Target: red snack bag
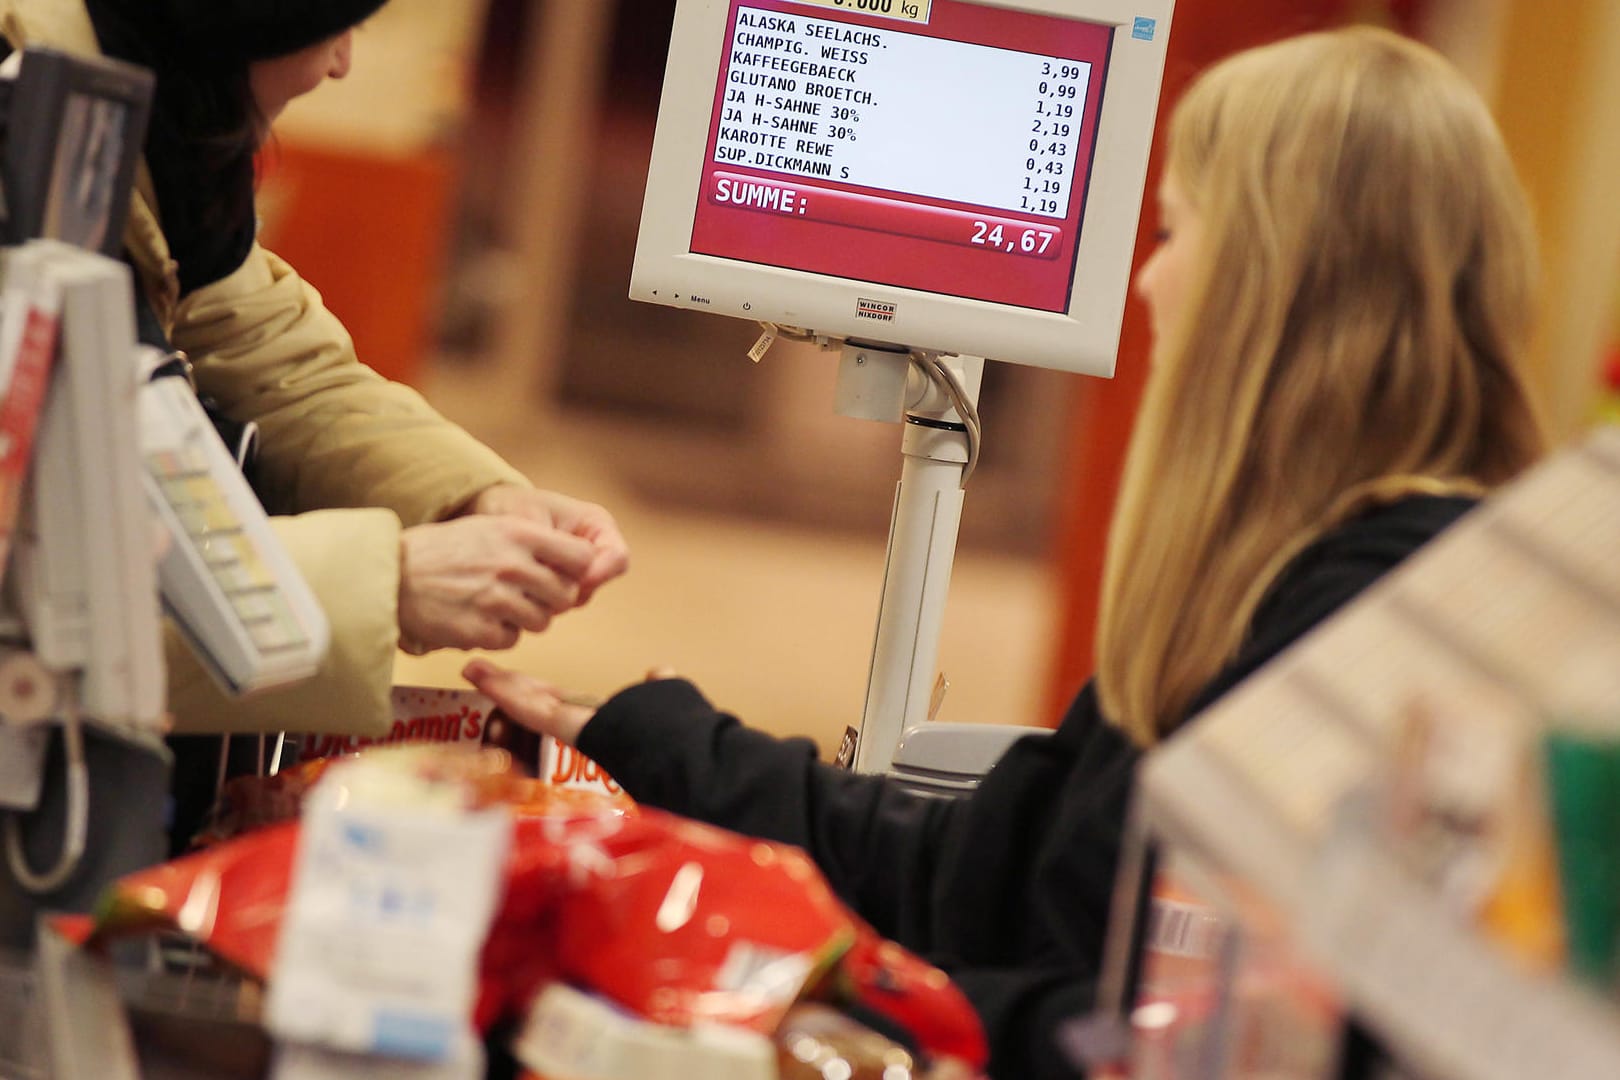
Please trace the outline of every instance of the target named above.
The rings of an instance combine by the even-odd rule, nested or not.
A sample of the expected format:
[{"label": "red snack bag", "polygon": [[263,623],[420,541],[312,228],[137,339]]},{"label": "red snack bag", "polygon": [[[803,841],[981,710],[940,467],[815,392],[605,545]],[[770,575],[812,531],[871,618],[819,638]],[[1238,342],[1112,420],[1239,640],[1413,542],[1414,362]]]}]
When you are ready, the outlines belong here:
[{"label": "red snack bag", "polygon": [[[109,889],[98,906],[93,937],[104,938],[176,927],[246,973],[262,980],[268,975],[289,887],[299,834],[297,821],[288,821],[247,832],[195,853],[122,878]],[[500,755],[458,754],[444,756],[420,753],[400,759],[416,769],[443,775],[461,785],[473,806],[510,803],[519,828],[530,830],[537,839],[513,846],[507,871],[507,906],[531,940],[521,948],[491,950],[491,955],[542,956],[547,950],[524,906],[550,900],[565,864],[566,849],[555,841],[539,841],[540,829],[560,819],[615,819],[635,810],[628,798],[562,789],[497,770]],[[319,759],[284,771],[279,777],[287,791],[307,789],[331,762]],[[254,778],[254,792],[266,791],[263,780]]]},{"label": "red snack bag", "polygon": [[[530,813],[514,820],[502,902],[494,917],[480,958],[481,982],[474,1015],[475,1026],[485,1031],[503,1017],[512,1016],[523,1010],[541,985],[556,978],[557,898],[568,877],[569,855],[563,836],[571,833],[578,841],[588,835],[589,822],[558,821]],[[616,829],[615,814],[598,814],[602,828]],[[575,810],[574,817],[590,817],[585,811]]]},{"label": "red snack bag", "polygon": [[805,854],[794,848],[754,840],[645,808],[613,833],[599,838],[589,855],[576,847],[569,869],[584,874],[563,895],[558,912],[557,958],[561,974],[656,1022],[684,1026],[699,1021],[745,1026],[769,1034],[807,985],[817,980],[854,943],[855,923]]},{"label": "red snack bag", "polygon": [[95,937],[104,938],[157,928],[174,927],[206,944],[218,956],[250,975],[263,980],[269,972],[291,876],[298,836],[296,823],[272,826],[121,879],[103,897],[97,909]]},{"label": "red snack bag", "polygon": [[506,894],[483,954],[484,987],[476,1019],[483,1025],[523,1008],[544,982],[560,978],[588,988],[649,1020],[681,1027],[702,1020],[770,1032],[805,987],[819,978],[854,939],[854,924],[805,855],[795,849],[756,841],[644,808],[635,814],[518,819],[513,833]]},{"label": "red snack bag", "polygon": [[834,1001],[847,1001],[879,1014],[909,1033],[928,1056],[952,1058],[981,1070],[988,1061],[988,1045],[976,1011],[944,971],[928,963],[902,947],[879,936],[872,928],[862,923],[858,926],[856,942],[843,958],[831,983]]},{"label": "red snack bag", "polygon": [[758,841],[642,807],[635,819],[582,818],[518,824],[507,898],[485,951],[486,993],[479,1017],[486,1022],[524,1005],[544,981],[560,979],[599,994],[641,1017],[677,1027],[709,1021],[771,1033],[798,999],[811,990],[880,1015],[905,1032],[929,1058],[953,1058],[980,1069],[989,1055],[977,1014],[944,972],[878,935],[841,905],[809,858],[796,848]]}]

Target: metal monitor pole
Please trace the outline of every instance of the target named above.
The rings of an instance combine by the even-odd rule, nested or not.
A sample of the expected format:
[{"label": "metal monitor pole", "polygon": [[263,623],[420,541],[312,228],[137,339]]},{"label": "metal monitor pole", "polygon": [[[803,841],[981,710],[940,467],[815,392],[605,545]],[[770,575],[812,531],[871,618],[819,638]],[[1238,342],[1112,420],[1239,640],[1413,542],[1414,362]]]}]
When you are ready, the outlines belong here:
[{"label": "metal monitor pole", "polygon": [[851,417],[903,422],[902,471],[893,504],[882,591],[860,734],[853,763],[857,772],[887,773],[902,732],[929,717],[945,601],[953,563],[964,496],[963,485],[972,450],[968,422],[938,382],[924,375],[925,364],[941,363],[955,378],[969,410],[977,402],[984,362],[982,358],[918,353],[889,346],[873,346],[843,343],[837,393],[837,412]]}]

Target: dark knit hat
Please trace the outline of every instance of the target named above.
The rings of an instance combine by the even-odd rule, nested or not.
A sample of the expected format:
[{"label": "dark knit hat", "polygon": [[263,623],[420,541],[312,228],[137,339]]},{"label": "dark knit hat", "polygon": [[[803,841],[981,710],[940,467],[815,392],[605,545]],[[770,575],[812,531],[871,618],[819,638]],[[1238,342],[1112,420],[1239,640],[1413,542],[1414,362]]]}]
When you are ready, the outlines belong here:
[{"label": "dark knit hat", "polygon": [[155,6],[164,9],[170,20],[191,45],[219,61],[253,62],[290,54],[330,38],[364,21],[382,7],[387,0],[157,0]]}]

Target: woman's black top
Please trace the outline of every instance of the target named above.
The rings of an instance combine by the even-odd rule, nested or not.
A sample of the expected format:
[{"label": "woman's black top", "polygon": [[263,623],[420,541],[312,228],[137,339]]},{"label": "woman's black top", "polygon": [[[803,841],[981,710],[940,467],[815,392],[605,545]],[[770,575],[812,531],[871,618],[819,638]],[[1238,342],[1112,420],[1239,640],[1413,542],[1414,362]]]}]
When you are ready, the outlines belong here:
[{"label": "woman's black top", "polygon": [[[1056,1026],[1090,1008],[1101,957],[1126,812],[1140,750],[1102,714],[1093,684],[1083,687],[1053,734],[1016,742],[969,797],[951,801],[916,797],[880,777],[853,774],[819,762],[815,745],[807,739],[776,739],[715,710],[690,683],[671,680],[634,685],[606,703],[582,732],[578,745],[641,802],[760,837],[801,846],[811,854],[837,892],[878,930],[948,971],[978,1009],[992,1046],[991,1075],[1004,1080],[1077,1076],[1055,1048]],[[1307,548],[1286,567],[1259,607],[1241,652],[1197,697],[1188,716],[1211,703],[1446,527],[1473,505],[1469,499],[1418,496],[1370,510]]]}]

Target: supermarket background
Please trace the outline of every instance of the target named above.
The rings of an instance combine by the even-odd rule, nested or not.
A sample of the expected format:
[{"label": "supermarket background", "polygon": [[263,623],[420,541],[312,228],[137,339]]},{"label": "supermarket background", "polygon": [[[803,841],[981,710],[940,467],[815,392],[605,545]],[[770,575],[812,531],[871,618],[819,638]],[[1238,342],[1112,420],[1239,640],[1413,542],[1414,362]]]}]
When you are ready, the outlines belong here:
[{"label": "supermarket background", "polygon": [[[625,296],[674,0],[393,0],[357,37],[354,73],[289,109],[268,159],[260,197],[267,244],[298,266],[351,328],[364,361],[412,385],[544,485],[604,503],[617,514],[633,546],[632,572],[540,636],[530,636],[507,661],[582,692],[607,693],[654,666],[673,666],[758,727],[814,736],[826,751],[859,719],[879,595],[890,502],[900,466],[898,429],[834,415],[832,357],[782,343],[757,367],[744,356],[757,330],[739,321],[631,303]],[[1397,26],[1450,54],[1490,99],[1537,208],[1543,244],[1543,321],[1531,366],[1560,440],[1572,438],[1604,413],[1620,418],[1620,135],[1609,106],[1620,98],[1620,3],[1588,0],[1178,0],[1160,117],[1196,70],[1236,49],[1298,31],[1357,21]],[[946,720],[1049,723],[1089,671],[1098,574],[1112,493],[1146,367],[1146,319],[1135,303],[1128,309],[1117,378],[1109,382],[996,364],[987,369],[983,399],[986,457],[969,491],[941,646]],[[456,686],[460,653],[400,659],[399,683]]]}]

